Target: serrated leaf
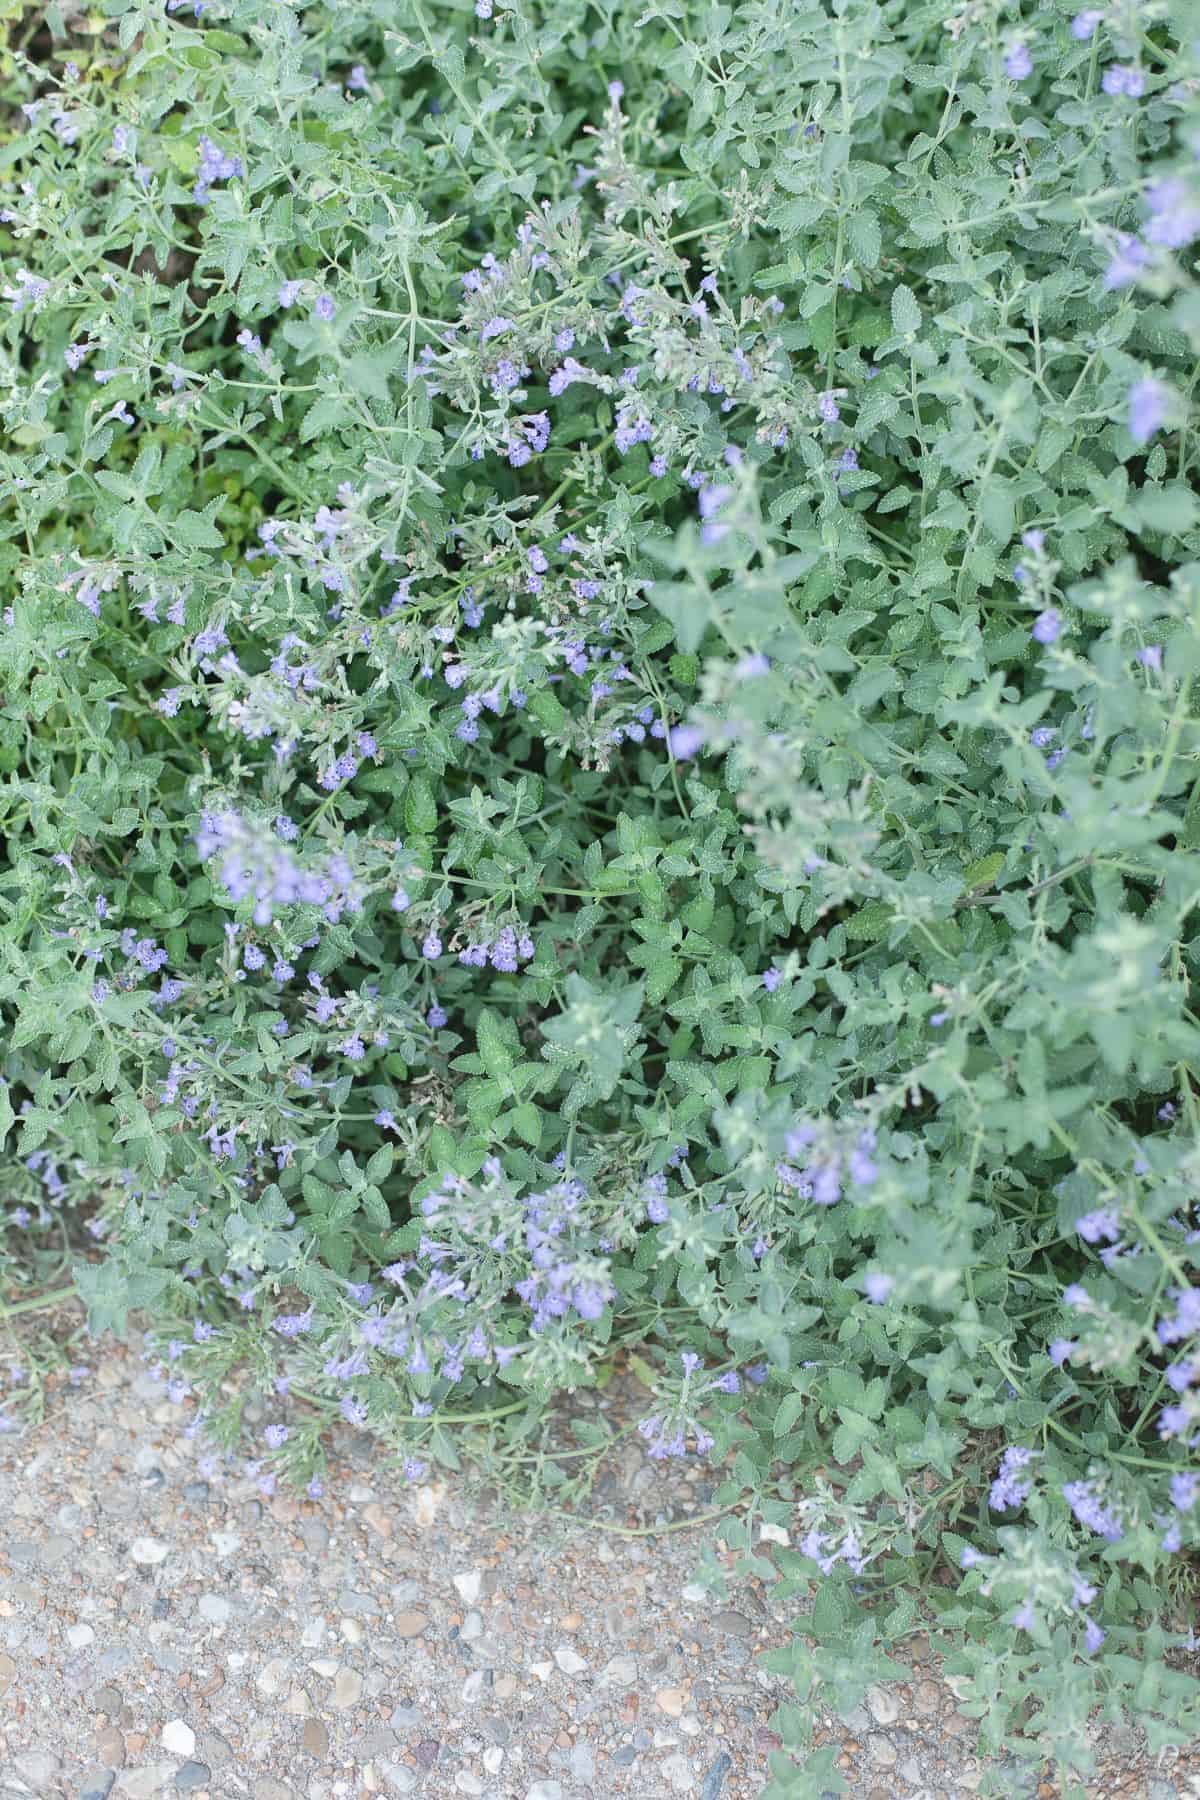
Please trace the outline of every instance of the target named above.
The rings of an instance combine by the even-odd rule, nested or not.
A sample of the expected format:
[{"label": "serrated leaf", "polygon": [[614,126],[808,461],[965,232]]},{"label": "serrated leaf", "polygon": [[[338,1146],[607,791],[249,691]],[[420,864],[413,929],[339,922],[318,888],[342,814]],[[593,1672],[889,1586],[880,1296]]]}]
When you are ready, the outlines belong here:
[{"label": "serrated leaf", "polygon": [[906,285],[901,284],[894,289],[891,298],[891,316],[893,328],[898,336],[907,336],[914,335],[919,331],[922,321],[922,314],[913,291]]}]

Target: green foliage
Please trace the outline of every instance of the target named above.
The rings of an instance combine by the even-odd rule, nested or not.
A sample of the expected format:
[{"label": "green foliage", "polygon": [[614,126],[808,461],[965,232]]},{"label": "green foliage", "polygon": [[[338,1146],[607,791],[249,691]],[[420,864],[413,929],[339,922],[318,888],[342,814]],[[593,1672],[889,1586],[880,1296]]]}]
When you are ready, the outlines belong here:
[{"label": "green foliage", "polygon": [[987,1745],[1087,1771],[1089,1714],[1137,1717],[1161,1744],[1198,1732],[1186,1615],[1200,1539],[1198,924],[1200,881],[1200,526],[1192,403],[1200,338],[1197,37],[1187,5],[1117,0],[1093,16],[1024,3],[530,0],[346,0],[297,14],[271,0],[215,0],[196,17],[113,0],[100,15],[7,6],[0,332],[0,1143],[7,1191],[0,1273],[18,1285],[56,1223],[78,1230],[76,1280],[98,1331],[145,1314],[170,1352],[170,1391],[228,1445],[242,1430],[222,1384],[239,1367],[264,1396],[286,1375],[308,1409],[267,1461],[306,1479],[336,1416],[368,1428],[416,1474],[480,1418],[502,1463],[555,1391],[603,1379],[623,1345],[658,1379],[647,1450],[727,1458],[719,1504],[745,1499],[747,1564],[764,1570],[754,1521],[775,1525],[784,1593],[817,1590],[811,1632],[777,1662],[796,1685],[770,1795],[836,1790],[828,1756],[804,1757],[815,1712],[893,1674],[906,1635],[932,1620]]}]

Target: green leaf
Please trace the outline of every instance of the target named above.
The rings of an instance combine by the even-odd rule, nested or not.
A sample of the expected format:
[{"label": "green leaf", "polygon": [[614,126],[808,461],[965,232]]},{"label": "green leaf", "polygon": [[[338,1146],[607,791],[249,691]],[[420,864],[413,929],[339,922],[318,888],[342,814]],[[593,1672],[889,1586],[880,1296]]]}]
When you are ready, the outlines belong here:
[{"label": "green leaf", "polygon": [[405,821],[409,833],[415,836],[431,836],[436,829],[438,820],[438,809],[431,782],[425,773],[417,773],[411,778],[405,798]]},{"label": "green leaf", "polygon": [[914,336],[920,329],[922,318],[921,311],[913,291],[908,286],[901,284],[894,288],[891,299],[891,314],[893,329],[898,336]]}]

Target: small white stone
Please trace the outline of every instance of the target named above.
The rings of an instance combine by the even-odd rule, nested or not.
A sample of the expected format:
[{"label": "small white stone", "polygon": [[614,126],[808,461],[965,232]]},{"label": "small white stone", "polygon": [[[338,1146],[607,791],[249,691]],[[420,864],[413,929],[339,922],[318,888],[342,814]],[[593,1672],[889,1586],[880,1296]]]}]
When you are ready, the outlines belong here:
[{"label": "small white stone", "polygon": [[362,1675],[356,1670],[343,1666],[335,1676],[332,1698],[332,1705],[339,1710],[347,1710],[357,1705],[362,1697],[363,1685]]},{"label": "small white stone", "polygon": [[681,1591],[683,1599],[691,1604],[701,1604],[708,1598],[708,1590],[700,1584],[694,1583],[689,1583],[684,1585]]},{"label": "small white stone", "polygon": [[560,1782],[554,1779],[535,1781],[527,1790],[525,1800],[563,1800],[563,1790]]},{"label": "small white stone", "polygon": [[881,1726],[895,1723],[899,1717],[900,1707],[893,1689],[879,1685],[873,1685],[867,1690],[866,1701],[867,1708],[873,1720]]},{"label": "small white stone", "polygon": [[162,1563],[169,1553],[169,1546],[161,1541],[149,1536],[138,1536],[131,1545],[129,1554],[132,1560],[142,1566],[152,1566]]},{"label": "small white stone", "polygon": [[214,1531],[209,1540],[216,1554],[220,1557],[226,1557],[234,1555],[241,1546],[241,1538],[238,1533],[231,1531]]},{"label": "small white stone", "polygon": [[231,1610],[229,1601],[222,1596],[210,1592],[201,1595],[197,1605],[198,1615],[208,1623],[222,1625],[229,1621]]},{"label": "small white stone", "polygon": [[612,1658],[605,1666],[599,1678],[601,1686],[625,1688],[632,1686],[638,1680],[638,1669],[636,1659],[631,1656],[618,1656]]},{"label": "small white stone", "polygon": [[462,1689],[462,1700],[470,1705],[478,1702],[482,1695],[483,1687],[483,1670],[474,1670],[466,1677]]},{"label": "small white stone", "polygon": [[484,1751],[482,1760],[485,1770],[490,1774],[497,1774],[503,1765],[505,1751],[501,1746],[491,1745]]},{"label": "small white stone", "polygon": [[95,1633],[92,1627],[86,1624],[77,1624],[68,1628],[66,1635],[68,1642],[73,1649],[78,1650],[87,1646],[94,1641]]},{"label": "small white stone", "polygon": [[358,1645],[362,1640],[362,1628],[360,1623],[355,1619],[347,1617],[341,1619],[339,1623],[339,1629],[342,1636],[349,1644]]},{"label": "small white stone", "polygon": [[301,1643],[304,1648],[312,1649],[319,1647],[325,1634],[326,1625],[323,1619],[319,1618],[311,1621],[304,1627],[301,1638]]},{"label": "small white stone", "polygon": [[530,1670],[541,1682],[546,1683],[553,1671],[553,1664],[549,1662],[535,1662],[530,1665]]},{"label": "small white stone", "polygon": [[701,1731],[701,1723],[695,1714],[685,1714],[678,1721],[680,1730],[688,1736],[695,1736]]},{"label": "small white stone", "polygon": [[453,1576],[453,1583],[462,1601],[469,1606],[475,1605],[479,1599],[482,1587],[482,1572],[478,1570],[469,1570]]},{"label": "small white stone", "polygon": [[319,1675],[326,1679],[330,1679],[337,1675],[340,1664],[335,1658],[320,1658],[312,1661],[309,1666]]},{"label": "small white stone", "polygon": [[687,1760],[678,1752],[664,1759],[661,1772],[676,1792],[684,1793],[692,1791],[694,1784],[693,1772]]},{"label": "small white stone", "polygon": [[789,1534],[785,1528],[776,1524],[764,1521],[760,1527],[760,1541],[786,1546],[789,1544]]},{"label": "small white stone", "polygon": [[587,1667],[586,1660],[569,1646],[560,1646],[554,1650],[554,1660],[560,1670],[566,1674],[577,1674],[583,1672]]},{"label": "small white stone", "polygon": [[185,1721],[177,1718],[166,1723],[162,1728],[161,1739],[164,1749],[171,1753],[188,1759],[193,1755],[196,1745],[195,1733]]},{"label": "small white stone", "polygon": [[462,1770],[457,1774],[455,1783],[456,1791],[465,1795],[477,1797],[484,1793],[484,1785],[480,1778],[470,1771]]},{"label": "small white stone", "polygon": [[289,1673],[288,1664],[283,1658],[273,1658],[268,1660],[258,1672],[255,1678],[255,1684],[260,1693],[269,1698],[273,1698],[281,1692]]}]

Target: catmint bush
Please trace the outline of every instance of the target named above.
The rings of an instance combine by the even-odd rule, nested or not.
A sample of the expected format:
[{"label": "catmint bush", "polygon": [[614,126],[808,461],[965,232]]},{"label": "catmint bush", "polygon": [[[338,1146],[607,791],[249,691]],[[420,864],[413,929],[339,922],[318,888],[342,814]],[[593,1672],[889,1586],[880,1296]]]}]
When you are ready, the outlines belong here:
[{"label": "catmint bush", "polygon": [[816,1591],[810,1631],[775,1663],[796,1681],[771,1793],[821,1792],[834,1778],[804,1748],[814,1711],[896,1671],[888,1649],[931,1621],[985,1744],[1087,1770],[1089,1715],[1136,1717],[1159,1747],[1200,1729],[1186,1618],[1200,1540],[1200,1029],[1196,1009],[1200,876],[1200,530],[1193,401],[1200,333],[1200,115],[1195,18],[1182,0],[1115,0],[1095,10],[997,1],[587,5],[584,0],[341,0],[300,13],[270,0],[109,1],[98,13],[8,6],[0,218],[0,693],[0,1137],[5,1138],[3,1268],[15,1283],[53,1230],[74,1233],[77,1282],[97,1331],[141,1313],[182,1428],[249,1453],[260,1479],[318,1483],[331,1423],[371,1432],[413,1479],[457,1461],[456,1426],[521,1432],[556,1393],[601,1379],[623,1344],[658,1376],[640,1431],[647,1456],[711,1458],[755,1568],[763,1523],[786,1591]]}]

